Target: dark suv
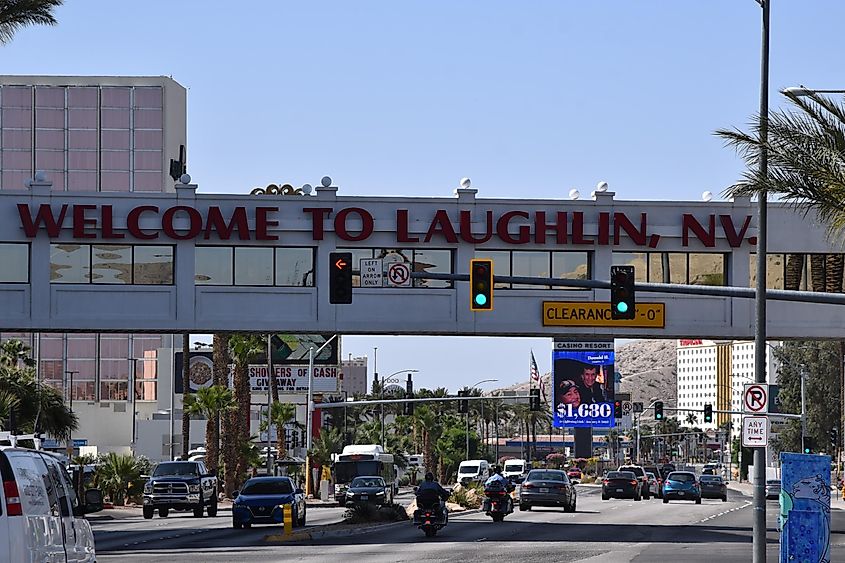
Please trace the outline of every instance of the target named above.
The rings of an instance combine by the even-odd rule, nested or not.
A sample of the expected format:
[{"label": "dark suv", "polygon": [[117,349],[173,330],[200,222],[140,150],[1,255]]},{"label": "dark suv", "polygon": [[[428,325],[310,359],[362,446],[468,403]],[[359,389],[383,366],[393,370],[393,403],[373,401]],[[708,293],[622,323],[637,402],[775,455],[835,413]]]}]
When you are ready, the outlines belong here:
[{"label": "dark suv", "polygon": [[143,503],[143,517],[150,520],[157,508],[161,517],[166,517],[170,510],[192,510],[195,517],[202,517],[205,509],[211,518],[217,515],[217,477],[208,473],[202,461],[175,461],[173,462],[163,462],[157,465],[152,475],[144,486]]},{"label": "dark suv", "polygon": [[639,483],[640,496],[645,500],[649,500],[650,496],[650,492],[645,471],[642,466],[634,465],[624,465],[619,467],[617,471],[627,471],[635,474]]}]

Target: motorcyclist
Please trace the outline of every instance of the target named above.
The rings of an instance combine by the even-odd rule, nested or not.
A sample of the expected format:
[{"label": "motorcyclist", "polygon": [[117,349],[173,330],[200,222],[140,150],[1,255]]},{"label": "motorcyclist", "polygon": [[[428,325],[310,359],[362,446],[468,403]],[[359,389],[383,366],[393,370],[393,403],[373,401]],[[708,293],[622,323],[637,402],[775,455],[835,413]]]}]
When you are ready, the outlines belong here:
[{"label": "motorcyclist", "polygon": [[417,496],[426,491],[432,491],[436,493],[440,499],[440,508],[443,515],[447,517],[447,508],[445,502],[451,494],[443,488],[434,478],[433,473],[429,471],[425,474],[423,483],[418,486],[416,492]]},{"label": "motorcyclist", "polygon": [[[505,491],[509,492],[514,489],[512,483],[502,475],[502,467],[496,464],[493,468],[493,473],[486,481],[484,486],[486,490],[492,484],[499,482]],[[508,512],[512,511],[512,498],[507,494],[508,504]]]}]

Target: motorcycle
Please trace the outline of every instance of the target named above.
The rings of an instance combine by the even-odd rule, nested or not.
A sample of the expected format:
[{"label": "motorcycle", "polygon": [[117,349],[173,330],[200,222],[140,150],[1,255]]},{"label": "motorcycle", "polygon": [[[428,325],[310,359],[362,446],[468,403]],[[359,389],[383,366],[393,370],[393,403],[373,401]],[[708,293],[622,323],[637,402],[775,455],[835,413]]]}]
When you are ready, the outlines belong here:
[{"label": "motorcycle", "polygon": [[485,497],[483,508],[486,515],[491,516],[494,522],[502,522],[505,516],[513,512],[513,503],[509,493],[514,489],[513,484],[509,482],[507,487],[497,480],[485,486],[484,492]]},{"label": "motorcycle", "polygon": [[423,531],[427,537],[434,537],[438,531],[447,525],[448,521],[448,516],[445,510],[441,505],[441,500],[435,491],[424,491],[417,494],[416,498],[417,508],[414,512],[413,519],[413,524]]}]

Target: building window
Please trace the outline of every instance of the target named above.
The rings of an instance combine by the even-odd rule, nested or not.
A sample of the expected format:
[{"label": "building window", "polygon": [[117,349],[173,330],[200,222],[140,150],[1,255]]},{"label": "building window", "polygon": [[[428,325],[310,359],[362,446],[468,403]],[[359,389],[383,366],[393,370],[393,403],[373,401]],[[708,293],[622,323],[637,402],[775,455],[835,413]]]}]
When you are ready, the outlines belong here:
[{"label": "building window", "polygon": [[[540,278],[571,279],[591,279],[590,256],[589,252],[564,252],[528,251],[484,250],[476,250],[474,257],[492,259],[494,264],[493,270],[495,276],[533,277]],[[494,288],[501,289],[580,289],[560,286],[541,285],[497,282]]]},{"label": "building window", "polygon": [[39,341],[39,350],[38,377],[43,384],[49,385],[57,389],[65,398],[64,377],[64,338],[62,334],[58,333],[41,333]]},{"label": "building window", "polygon": [[133,372],[135,400],[140,401],[157,401],[158,355],[158,349],[162,347],[161,336],[147,335],[132,335],[132,354],[131,359],[133,366]]},{"label": "building window", "polygon": [[78,401],[96,401],[96,371],[97,343],[95,334],[82,334],[72,333],[67,335],[67,366],[66,373],[68,386],[70,387],[73,400]]},{"label": "building window", "polygon": [[29,283],[29,244],[5,243],[0,243],[0,264],[2,264],[2,268],[0,268],[0,283]]},{"label": "building window", "polygon": [[200,285],[273,286],[314,287],[313,265],[314,249],[310,247],[255,247],[197,246],[195,257],[195,284]]},{"label": "building window", "polygon": [[125,334],[102,334],[100,338],[100,401],[128,401],[129,371],[129,336]]},{"label": "building window", "polygon": [[173,270],[174,252],[172,246],[142,246],[98,244],[86,245],[59,243],[51,245],[51,283],[78,283],[154,285],[169,285],[173,283]]},{"label": "building window", "polygon": [[643,253],[613,252],[613,263],[631,265],[635,267],[635,278],[637,282],[683,284],[702,285],[723,285],[727,284],[726,273],[727,254],[721,253]]}]

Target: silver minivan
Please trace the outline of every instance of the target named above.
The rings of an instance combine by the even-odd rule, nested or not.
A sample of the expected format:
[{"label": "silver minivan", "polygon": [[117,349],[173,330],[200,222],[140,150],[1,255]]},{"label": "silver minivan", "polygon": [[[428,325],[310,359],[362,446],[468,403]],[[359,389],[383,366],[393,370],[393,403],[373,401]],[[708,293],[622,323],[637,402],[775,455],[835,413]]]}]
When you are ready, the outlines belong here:
[{"label": "silver minivan", "polygon": [[0,491],[0,563],[87,562],[96,561],[93,531],[83,514],[102,510],[102,496],[99,490],[86,490],[84,503],[80,503],[66,469],[56,458],[42,451],[0,446],[0,477],[2,484]]}]

